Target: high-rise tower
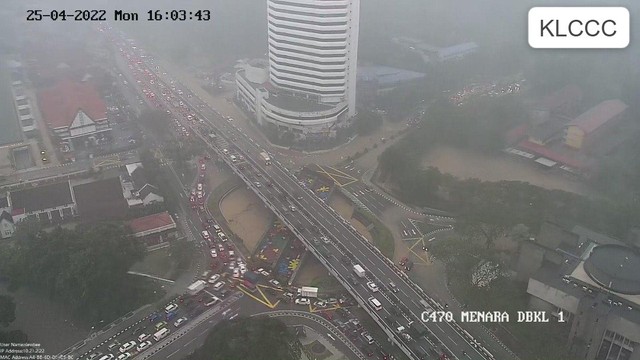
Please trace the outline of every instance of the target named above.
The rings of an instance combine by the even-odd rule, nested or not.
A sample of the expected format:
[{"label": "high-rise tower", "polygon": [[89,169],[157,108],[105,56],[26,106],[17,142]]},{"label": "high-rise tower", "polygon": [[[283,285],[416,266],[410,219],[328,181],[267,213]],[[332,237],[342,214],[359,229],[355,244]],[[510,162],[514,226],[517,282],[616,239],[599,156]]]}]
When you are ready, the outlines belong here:
[{"label": "high-rise tower", "polygon": [[277,88],[286,89],[311,95],[321,103],[334,104],[344,102],[348,103],[348,116],[353,116],[355,111],[357,56],[359,25],[359,0],[268,0],[268,46],[270,82]]}]

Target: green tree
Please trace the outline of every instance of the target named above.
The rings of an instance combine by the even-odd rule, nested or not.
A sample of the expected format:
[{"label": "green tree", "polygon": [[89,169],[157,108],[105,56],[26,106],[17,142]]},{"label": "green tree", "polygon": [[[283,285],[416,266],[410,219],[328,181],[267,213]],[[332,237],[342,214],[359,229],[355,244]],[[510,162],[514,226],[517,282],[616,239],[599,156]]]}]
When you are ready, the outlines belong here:
[{"label": "green tree", "polygon": [[13,285],[17,287],[24,286],[31,288],[56,301],[90,320],[106,320],[130,311],[129,306],[138,301],[145,290],[135,281],[131,281],[127,272],[132,265],[144,256],[144,247],[141,242],[130,236],[129,230],[114,224],[92,224],[78,227],[73,230],[63,229],[59,227],[50,231],[32,231],[19,226],[15,234],[15,246],[9,250],[11,259],[7,272]]},{"label": "green tree", "polygon": [[169,250],[171,259],[174,263],[178,269],[186,269],[190,266],[191,260],[191,255],[193,251],[193,243],[188,241],[180,240],[171,240]]},{"label": "green tree", "polygon": [[16,305],[12,297],[4,295],[0,295],[0,326],[6,327],[15,320],[15,309]]},{"label": "green tree", "polygon": [[[16,319],[15,310],[16,306],[14,301],[12,297],[5,295],[0,295],[0,327],[6,327]],[[0,330],[0,343],[13,342],[26,342],[28,339],[25,333],[19,330],[7,331],[9,332]]]},{"label": "green tree", "polygon": [[216,325],[207,336],[204,345],[190,356],[189,360],[243,360],[247,359],[260,360],[300,360],[302,352],[302,346],[295,334],[290,331],[284,323],[276,319],[265,317],[255,317],[251,318],[239,318],[232,321],[224,321]]}]

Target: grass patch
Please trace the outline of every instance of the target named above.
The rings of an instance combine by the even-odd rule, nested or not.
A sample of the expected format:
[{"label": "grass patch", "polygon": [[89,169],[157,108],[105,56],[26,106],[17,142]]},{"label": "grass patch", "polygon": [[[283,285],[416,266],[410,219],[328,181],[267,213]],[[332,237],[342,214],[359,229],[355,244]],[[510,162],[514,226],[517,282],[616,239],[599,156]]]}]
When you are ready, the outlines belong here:
[{"label": "grass patch", "polygon": [[395,248],[394,239],[391,231],[374,216],[368,213],[363,212],[358,209],[354,210],[361,216],[368,220],[373,226],[370,230],[374,245],[389,259],[393,259]]},{"label": "grass patch", "polygon": [[[313,342],[303,346],[305,353],[308,355],[309,359],[320,360],[326,359],[327,358],[333,355],[333,353],[331,352],[318,341],[317,340]],[[320,347],[320,346],[324,348],[324,351],[320,353],[317,352],[317,348]],[[316,350],[315,352],[314,350],[314,346]]]},{"label": "grass patch", "polygon": [[219,203],[223,196],[236,187],[241,186],[243,183],[238,177],[234,176],[233,178],[226,181],[221,184],[211,191],[208,201],[207,206],[212,215],[217,218],[224,218],[224,217],[219,207]]},{"label": "grass patch", "polygon": [[230,191],[237,187],[245,185],[240,178],[234,175],[232,178],[224,182],[211,191],[207,204],[207,208],[215,219],[217,219],[220,225],[229,238],[239,248],[238,250],[246,254],[252,254],[245,245],[242,239],[232,232],[227,223],[220,209],[219,204],[223,197]]},{"label": "grass patch", "polygon": [[156,276],[173,280],[176,280],[173,278],[169,278],[174,272],[174,265],[170,257],[169,247],[156,250],[151,252],[147,252],[145,257],[142,261],[137,263],[132,266],[131,271],[133,271]]}]

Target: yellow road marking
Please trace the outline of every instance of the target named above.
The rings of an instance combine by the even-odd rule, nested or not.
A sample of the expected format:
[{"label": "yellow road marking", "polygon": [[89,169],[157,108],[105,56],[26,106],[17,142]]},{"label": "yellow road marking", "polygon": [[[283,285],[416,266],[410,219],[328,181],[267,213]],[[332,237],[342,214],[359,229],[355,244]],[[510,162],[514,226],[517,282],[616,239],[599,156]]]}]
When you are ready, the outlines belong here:
[{"label": "yellow road marking", "polygon": [[423,258],[417,253],[412,249],[408,249],[425,264],[429,264],[429,262],[425,259]]},{"label": "yellow road marking", "polygon": [[[352,176],[330,166],[325,167],[333,171],[329,172],[326,168],[318,164],[314,165],[318,168],[317,172],[323,173],[333,180],[336,185],[343,187],[358,181],[358,179]],[[348,180],[344,183],[338,179],[345,179]]]},{"label": "yellow road marking", "polygon": [[272,303],[267,299],[266,298],[258,288],[259,291],[262,295],[265,300],[265,301],[262,300],[255,296],[243,286],[240,285],[236,287],[245,294],[249,296],[251,298],[268,307],[272,309],[276,307],[275,306],[279,303],[274,304],[270,304]]}]

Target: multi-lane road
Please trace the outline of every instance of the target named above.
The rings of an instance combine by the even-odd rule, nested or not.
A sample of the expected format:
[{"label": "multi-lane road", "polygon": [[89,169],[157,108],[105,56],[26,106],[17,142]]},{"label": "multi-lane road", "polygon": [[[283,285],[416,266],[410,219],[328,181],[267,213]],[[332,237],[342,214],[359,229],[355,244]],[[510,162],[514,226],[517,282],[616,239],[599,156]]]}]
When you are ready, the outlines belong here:
[{"label": "multi-lane road", "polygon": [[[432,353],[432,349],[439,353],[443,352],[454,358],[486,359],[492,356],[480,346],[472,344],[471,337],[466,335],[452,322],[428,324],[431,337],[406,340],[395,331],[398,325],[409,328],[409,322],[420,322],[425,308],[419,300],[432,301],[397,268],[351,227],[349,223],[338,215],[311,192],[300,184],[297,179],[277,162],[267,166],[259,155],[263,150],[254,140],[250,139],[211,110],[196,97],[182,99],[192,106],[191,110],[215,126],[216,138],[209,143],[212,147],[227,163],[293,231],[356,298],[395,342],[413,359]],[[392,282],[398,286],[398,294],[385,291],[374,294],[365,286],[366,281],[359,281],[356,286],[349,277],[356,262],[366,268],[366,279],[387,286]],[[234,153],[243,155],[253,166],[242,169],[221,151],[228,148]],[[366,300],[374,295],[384,306],[380,311],[373,310]],[[321,241],[319,231],[327,235],[332,240],[328,244]],[[405,309],[397,317],[391,309]],[[347,261],[332,254],[345,255]],[[386,318],[400,322],[388,324]],[[291,211],[291,204],[300,210]],[[208,140],[207,134],[201,134],[204,140]],[[257,176],[257,171],[264,175]]]},{"label": "multi-lane road", "polygon": [[[249,138],[180,84],[175,84],[175,91],[185,95],[180,97],[198,117],[207,121],[217,136],[213,139],[193,127],[193,132],[209,143],[211,147],[282,220],[307,246],[313,253],[361,304],[394,342],[411,358],[417,359],[427,354],[446,353],[450,358],[471,359],[511,358],[510,353],[497,344],[480,344],[454,320],[425,324],[429,331],[428,335],[410,338],[400,335],[396,330],[399,325],[409,329],[409,323],[420,323],[425,309],[425,301],[437,310],[446,311],[443,307],[436,303],[387,258],[365,239],[347,222],[304,186],[276,160],[270,165],[265,164],[259,153],[264,151],[253,139]],[[366,269],[364,280],[353,275],[353,264],[360,264]],[[241,167],[230,159],[231,153],[244,156],[247,160],[245,165]],[[374,293],[364,284],[368,281],[373,281],[385,290]],[[367,300],[373,296],[382,304],[382,309],[374,310]],[[160,79],[165,76],[164,81],[169,82],[165,75],[157,72],[154,64],[146,64]],[[397,285],[397,292],[390,291],[389,283]],[[321,240],[321,234],[327,235],[329,242]]]}]

